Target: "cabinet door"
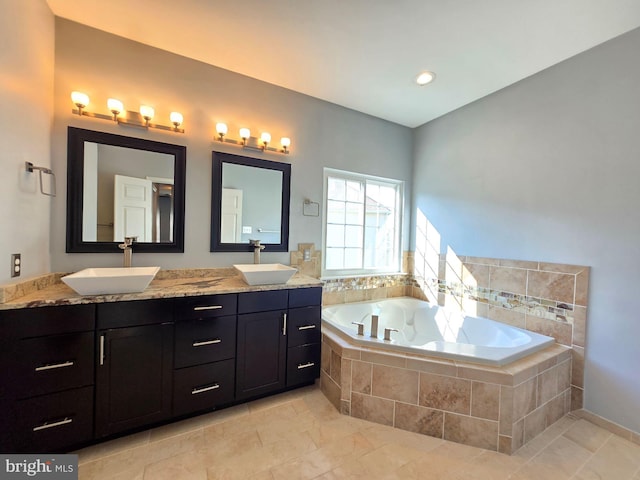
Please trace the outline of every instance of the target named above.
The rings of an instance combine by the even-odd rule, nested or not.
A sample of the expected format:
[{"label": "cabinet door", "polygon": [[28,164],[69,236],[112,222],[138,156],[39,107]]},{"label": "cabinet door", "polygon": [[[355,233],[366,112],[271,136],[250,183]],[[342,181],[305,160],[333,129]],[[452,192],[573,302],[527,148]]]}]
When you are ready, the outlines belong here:
[{"label": "cabinet door", "polygon": [[98,331],[98,362],[96,380],[96,436],[101,437],[164,420],[171,415],[173,323]]},{"label": "cabinet door", "polygon": [[286,310],[238,315],[236,387],[236,400],[260,396],[285,387],[286,359]]}]

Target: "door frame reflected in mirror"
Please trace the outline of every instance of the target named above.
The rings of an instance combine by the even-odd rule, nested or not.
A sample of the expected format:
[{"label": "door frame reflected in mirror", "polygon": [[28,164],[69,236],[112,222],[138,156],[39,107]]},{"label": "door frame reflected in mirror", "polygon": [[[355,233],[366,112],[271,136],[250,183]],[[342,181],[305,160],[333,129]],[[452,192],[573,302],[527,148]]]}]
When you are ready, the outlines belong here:
[{"label": "door frame reflected in mirror", "polygon": [[282,173],[281,206],[279,214],[280,222],[280,243],[262,243],[265,247],[264,252],[287,252],[289,248],[289,224],[291,164],[213,151],[212,156],[211,233],[211,239],[210,252],[250,252],[254,248],[248,243],[225,243],[221,242],[222,234],[221,228],[222,214],[223,175],[223,164],[239,165],[277,171]]},{"label": "door frame reflected in mirror", "polygon": [[178,145],[84,129],[68,126],[67,159],[67,222],[66,253],[119,253],[118,242],[83,241],[83,222],[84,156],[85,142],[128,148],[172,155],[174,160],[173,220],[171,241],[158,243],[144,242],[135,243],[136,252],[177,253],[184,253],[184,230],[186,175],[186,146]]}]

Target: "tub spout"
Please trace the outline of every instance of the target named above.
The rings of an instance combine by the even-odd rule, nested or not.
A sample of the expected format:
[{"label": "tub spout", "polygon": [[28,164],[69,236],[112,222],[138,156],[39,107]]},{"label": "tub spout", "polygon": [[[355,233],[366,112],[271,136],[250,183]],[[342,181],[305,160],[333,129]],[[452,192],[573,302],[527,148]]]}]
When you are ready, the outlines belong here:
[{"label": "tub spout", "polygon": [[387,341],[391,341],[391,340],[390,336],[391,332],[398,332],[398,329],[392,328],[388,328],[388,327],[384,329],[384,340]]},{"label": "tub spout", "polygon": [[377,338],[378,326],[378,322],[379,318],[378,315],[372,315],[371,318],[371,330],[370,337],[375,338]]}]

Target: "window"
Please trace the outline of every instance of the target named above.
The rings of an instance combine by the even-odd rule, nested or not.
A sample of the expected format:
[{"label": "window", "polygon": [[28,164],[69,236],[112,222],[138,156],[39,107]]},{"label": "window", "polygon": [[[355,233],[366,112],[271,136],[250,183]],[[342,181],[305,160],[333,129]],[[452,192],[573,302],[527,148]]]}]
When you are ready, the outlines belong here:
[{"label": "window", "polygon": [[388,272],[398,272],[400,268],[400,241],[402,202],[402,181],[386,179],[325,168],[324,183],[325,206],[324,211],[324,253],[323,276],[333,276]]}]

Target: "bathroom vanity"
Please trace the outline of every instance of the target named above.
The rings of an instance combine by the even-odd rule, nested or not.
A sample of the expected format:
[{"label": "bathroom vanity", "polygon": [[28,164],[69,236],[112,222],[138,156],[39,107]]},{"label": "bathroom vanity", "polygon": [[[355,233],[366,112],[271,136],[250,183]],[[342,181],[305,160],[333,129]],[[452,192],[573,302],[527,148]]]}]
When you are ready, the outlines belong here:
[{"label": "bathroom vanity", "polygon": [[80,296],[58,283],[0,305],[0,425],[0,452],[44,452],[65,451],[131,431],[239,403],[314,382],[320,371],[320,325],[322,288],[318,280],[296,274],[286,285],[248,286],[230,268],[187,273],[161,272],[145,292],[136,294]]}]

